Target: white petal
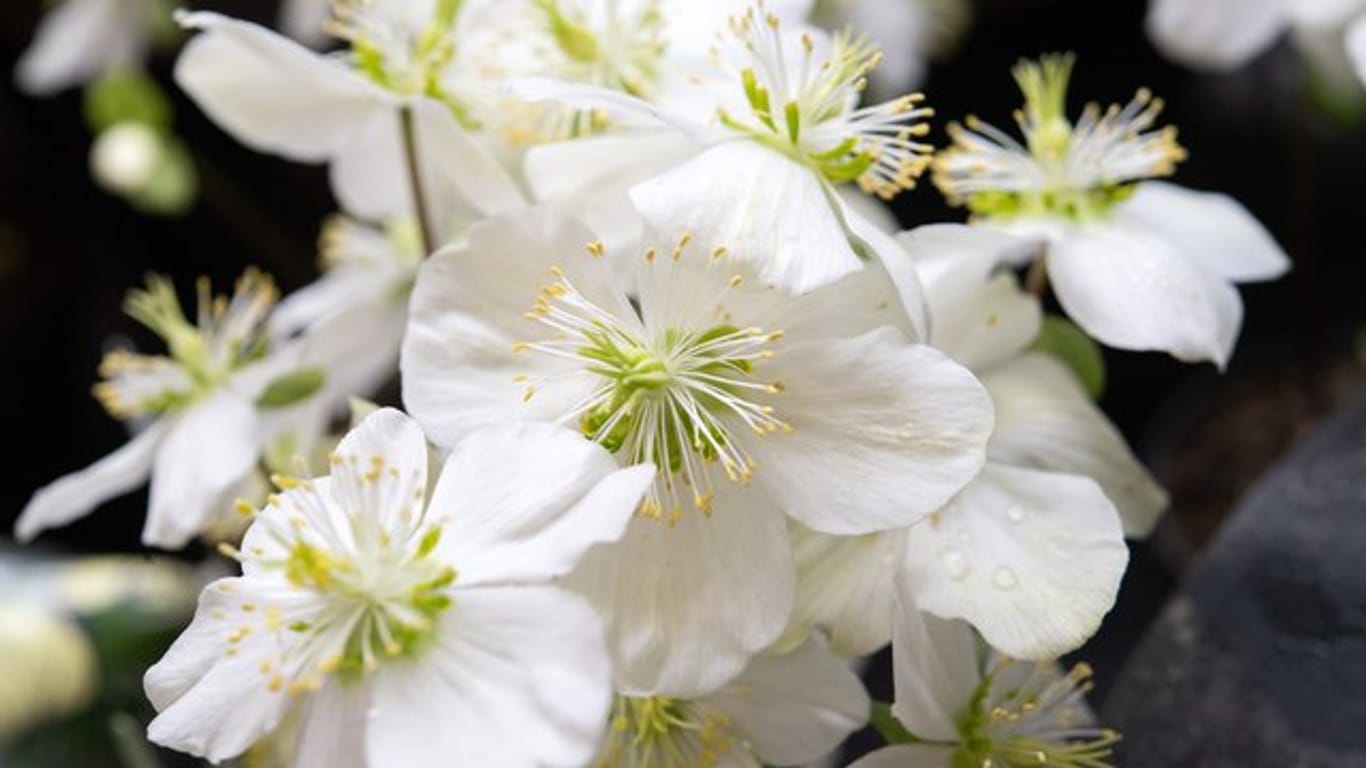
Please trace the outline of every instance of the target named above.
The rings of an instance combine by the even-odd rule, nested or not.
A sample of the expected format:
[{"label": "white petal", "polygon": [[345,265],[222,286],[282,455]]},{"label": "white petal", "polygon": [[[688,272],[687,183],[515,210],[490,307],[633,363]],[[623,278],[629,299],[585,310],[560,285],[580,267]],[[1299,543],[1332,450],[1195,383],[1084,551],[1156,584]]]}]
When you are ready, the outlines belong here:
[{"label": "white petal", "polygon": [[502,88],[514,98],[532,102],[552,101],[585,111],[598,111],[610,117],[622,127],[640,129],[670,128],[696,140],[704,139],[700,125],[695,122],[656,108],[653,104],[615,89],[538,77],[522,77],[508,81]]},{"label": "white petal", "polygon": [[870,706],[868,695],[857,675],[818,640],[812,638],[794,651],[783,655],[757,657],[737,680],[704,700],[729,716],[735,729],[766,764],[781,766],[799,765],[826,755],[867,722]]},{"label": "white petal", "polygon": [[220,580],[204,588],[194,620],[159,662],[148,670],[144,679],[145,694],[160,713],[148,728],[148,738],[154,743],[217,762],[239,755],[278,724],[286,707],[293,702],[284,690],[269,691],[271,676],[261,672],[262,663],[278,655],[278,638],[263,632],[251,632],[234,644],[227,640],[245,624],[239,606],[244,602],[267,604],[250,580],[234,578]]},{"label": "white petal", "polygon": [[1198,262],[1215,275],[1236,282],[1270,280],[1282,275],[1291,268],[1288,257],[1270,234],[1242,205],[1227,195],[1194,191],[1168,183],[1152,181],[1140,184],[1133,197],[1117,208],[1114,215],[1139,227],[1163,235],[1177,245],[1182,254]]},{"label": "white petal", "polygon": [[171,549],[183,547],[215,516],[226,508],[228,492],[250,471],[257,460],[262,440],[255,411],[250,403],[231,392],[222,392],[191,407],[174,421],[157,452],[152,474],[148,515],[141,538],[145,545]]},{"label": "white petal", "polygon": [[456,446],[445,465],[428,509],[428,520],[444,524],[440,550],[458,569],[461,586],[495,583],[534,583],[566,575],[592,545],[619,540],[656,472],[650,465],[619,469],[610,454],[575,431],[546,424],[510,424],[479,430]]},{"label": "white petal", "polygon": [[581,768],[593,757],[606,724],[610,698],[610,668],[596,617],[590,607],[577,596],[549,587],[457,589],[453,607],[443,615],[436,646],[412,660],[395,659],[376,674],[373,683],[375,710],[370,719],[367,762],[374,768],[407,768],[426,765],[497,766],[539,766],[545,768]]},{"label": "white petal", "polygon": [[1141,538],[1149,534],[1169,502],[1166,493],[1130,450],[1122,436],[1084,390],[1073,374],[1055,359],[1043,354],[1031,354],[989,371],[982,379],[996,407],[996,427],[987,450],[993,462],[1079,475],[1094,479],[1117,507],[1127,536]]},{"label": "white petal", "polygon": [[952,765],[952,748],[944,746],[923,744],[902,744],[885,747],[868,754],[851,764],[848,768],[943,768]]},{"label": "white petal", "polygon": [[365,124],[377,111],[393,111],[390,96],[337,61],[329,60],[261,26],[208,12],[183,13],[177,17],[182,26],[203,31],[187,43],[176,64],[176,81],[212,119],[249,147],[302,162],[321,162],[329,159],[353,139],[358,126]]},{"label": "white petal", "polygon": [[1366,15],[1353,22],[1348,28],[1345,39],[1347,51],[1357,75],[1366,84]]},{"label": "white petal", "polygon": [[891,640],[895,579],[904,557],[905,533],[900,531],[852,537],[840,537],[817,533],[798,526],[793,532],[794,548],[798,572],[798,598],[795,616],[798,622],[808,627],[820,627],[828,633],[832,649],[843,656],[863,656],[873,654]]},{"label": "white petal", "polygon": [[[581,373],[578,364],[542,354],[513,352],[514,343],[544,336],[544,326],[522,316],[535,305],[540,287],[549,282],[551,266],[561,266],[583,293],[610,311],[631,312],[605,265],[585,254],[584,246],[595,238],[588,229],[548,208],[538,207],[481,223],[471,229],[465,242],[436,254],[424,263],[414,288],[408,332],[403,345],[401,363],[404,402],[435,444],[450,448],[472,430],[495,423],[518,420],[551,420],[566,413],[595,386],[596,375]],[[537,388],[535,396],[526,401],[527,384],[517,383],[517,377],[535,374],[555,380]]]},{"label": "white petal", "polygon": [[365,756],[366,730],[371,703],[367,686],[346,685],[332,678],[318,691],[311,694],[304,704],[292,768],[366,768]]},{"label": "white petal", "polygon": [[893,637],[893,660],[895,691],[892,713],[910,732],[921,739],[956,742],[959,738],[955,720],[968,708],[981,677],[976,637],[966,622],[947,621],[925,613],[917,605],[906,573],[898,582]]},{"label": "white petal", "polygon": [[118,449],[85,469],[60,478],[35,492],[16,522],[14,535],[20,542],[27,542],[45,530],[66,525],[88,514],[104,501],[131,491],[147,481],[156,453],[170,426],[167,421],[157,421]]},{"label": "white petal", "polygon": [[980,470],[993,419],[990,398],[970,372],[929,347],[908,343],[900,332],[886,327],[853,339],[795,344],[770,361],[766,371],[782,382],[786,390],[774,400],[777,415],[793,428],[751,441],[751,450],[758,464],[753,480],[789,514],[817,531],[845,535],[906,527],[939,508]]},{"label": "white petal", "polygon": [[751,657],[774,642],[782,632],[793,608],[795,577],[783,517],[741,489],[718,487],[713,514],[706,516],[689,509],[675,525],[642,516],[634,517],[620,543],[592,549],[567,583],[593,601],[607,621],[608,641],[616,660],[617,690],[629,695],[658,695],[690,699],[713,691],[739,674]]},{"label": "white petal", "polygon": [[488,150],[461,127],[448,106],[424,97],[413,103],[416,150],[431,214],[445,221],[465,210],[471,210],[483,216],[490,216],[518,209],[525,204],[524,197],[513,179]]},{"label": "white petal", "polygon": [[372,413],[342,439],[333,452],[329,491],[337,507],[362,520],[377,522],[382,531],[414,531],[422,516],[427,484],[428,453],[426,440],[416,422],[393,408],[382,408]]},{"label": "white petal", "polygon": [[988,464],[977,478],[943,510],[908,533],[906,559],[909,577],[919,608],[945,618],[962,618],[973,624],[991,645],[1012,657],[1033,660],[1052,659],[1078,647],[1093,634],[1113,603],[1129,557],[1116,509],[1094,482],[1082,477]]},{"label": "white petal", "polygon": [[139,7],[130,8],[125,0],[67,0],[49,10],[39,24],[33,41],[16,65],[16,81],[21,89],[32,95],[46,96],[79,84],[118,67],[136,65],[146,46],[146,37]]},{"label": "white petal", "polygon": [[872,257],[862,270],[854,274],[872,273],[868,279],[890,284],[894,289],[895,305],[899,307],[904,316],[889,324],[896,325],[913,341],[926,341],[930,335],[931,323],[926,293],[918,272],[913,254],[897,239],[883,230],[856,210],[844,206],[843,216],[851,234],[866,246]]},{"label": "white petal", "polygon": [[280,9],[280,27],[286,34],[307,45],[317,47],[327,41],[328,36],[324,29],[330,14],[331,0],[284,0]]},{"label": "white petal", "polygon": [[1214,70],[1229,70],[1239,67],[1269,48],[1286,28],[1287,0],[1150,0],[1147,27],[1150,38],[1166,56],[1191,67]]},{"label": "white petal", "polygon": [[350,119],[348,135],[333,153],[329,173],[332,189],[341,207],[350,214],[364,219],[379,220],[401,215],[411,215],[414,209],[401,128],[399,107],[393,106],[369,110]]},{"label": "white petal", "polygon": [[928,285],[937,280],[944,271],[960,268],[963,261],[969,262],[984,275],[1000,264],[1023,266],[1039,253],[1048,238],[1046,231],[1037,231],[1040,225],[1038,221],[1014,222],[1009,228],[994,224],[990,226],[970,226],[959,224],[939,224],[925,225],[900,233],[896,237],[917,263],[923,281]]},{"label": "white petal", "polygon": [[691,232],[695,244],[708,251],[719,246],[755,271],[763,283],[793,293],[802,293],[827,284],[862,268],[822,180],[814,172],[779,153],[749,141],[735,140],[716,145],[671,171],[633,188],[630,195],[650,229],[669,241]]},{"label": "white petal", "polygon": [[1048,271],[1058,300],[1074,321],[1099,342],[1118,349],[1164,351],[1185,362],[1210,361],[1223,368],[1232,353],[1242,321],[1242,302],[1234,288],[1155,232],[1114,220],[1110,224],[1076,228],[1049,248]]}]

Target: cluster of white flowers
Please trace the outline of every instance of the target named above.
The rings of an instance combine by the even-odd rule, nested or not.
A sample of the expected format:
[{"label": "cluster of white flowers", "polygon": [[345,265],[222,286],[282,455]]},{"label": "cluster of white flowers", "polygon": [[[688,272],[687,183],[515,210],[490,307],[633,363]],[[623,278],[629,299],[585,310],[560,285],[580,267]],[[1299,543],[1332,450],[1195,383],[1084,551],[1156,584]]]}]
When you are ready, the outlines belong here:
[{"label": "cluster of white flowers", "polygon": [[[880,4],[742,0],[318,0],[291,4],[290,20],[321,19],[340,50],[324,54],[259,25],[204,11],[175,16],[188,34],[175,79],[203,111],[250,148],[328,168],[341,212],[323,227],[323,278],[280,300],[270,278],[249,270],[228,298],[201,284],[192,317],[162,277],[129,295],[127,313],[165,340],[165,355],[110,352],[95,394],[136,436],[108,458],[39,490],[17,523],[21,540],[69,522],[151,479],[145,543],[175,549],[203,536],[241,567],[204,590],[193,623],[146,677],[153,742],[219,762],[258,749],[302,766],[729,767],[808,764],[872,720],[892,744],[858,766],[1105,766],[1118,734],[1097,726],[1083,702],[1088,669],[1060,672],[1054,660],[1086,642],[1112,606],[1129,557],[1124,538],[1147,536],[1168,502],[1068,362],[1041,344],[1047,286],[1079,329],[1104,345],[1226,365],[1238,335],[1243,307],[1233,283],[1279,277],[1289,262],[1269,234],[1233,199],[1163,183],[1185,155],[1153,94],[1068,116],[1069,56],[1020,63],[1019,138],[973,117],[949,126],[951,146],[936,152],[922,94],[865,97],[890,29],[826,31],[816,19],[878,20]],[[880,203],[913,188],[924,175],[972,220],[896,232]],[[896,704],[873,704],[849,662],[893,645]],[[405,412],[363,403],[397,376]],[[67,0],[109,14],[127,0]],[[130,41],[86,53],[129,56]],[[914,75],[904,62],[877,90]],[[350,410],[353,428],[340,438],[331,428]]]}]

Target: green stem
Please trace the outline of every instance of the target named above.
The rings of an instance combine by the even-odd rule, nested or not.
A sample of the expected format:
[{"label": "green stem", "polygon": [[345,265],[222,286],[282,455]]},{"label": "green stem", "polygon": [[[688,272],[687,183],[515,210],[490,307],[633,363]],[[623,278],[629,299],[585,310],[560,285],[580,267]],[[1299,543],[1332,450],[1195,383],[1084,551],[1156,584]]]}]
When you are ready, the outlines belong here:
[{"label": "green stem", "polygon": [[414,214],[418,220],[422,251],[424,258],[431,255],[432,251],[439,244],[428,207],[428,202],[421,174],[413,108],[405,105],[400,111],[404,149]]},{"label": "green stem", "polygon": [[870,713],[870,723],[887,744],[923,743],[924,741],[908,731],[892,713],[890,704],[879,701],[874,701]]}]

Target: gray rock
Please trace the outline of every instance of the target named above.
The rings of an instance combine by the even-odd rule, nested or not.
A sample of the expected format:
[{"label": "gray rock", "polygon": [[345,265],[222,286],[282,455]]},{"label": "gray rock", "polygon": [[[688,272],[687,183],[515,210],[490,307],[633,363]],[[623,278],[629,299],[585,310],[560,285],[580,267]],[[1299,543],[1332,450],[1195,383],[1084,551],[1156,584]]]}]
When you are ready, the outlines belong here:
[{"label": "gray rock", "polygon": [[1118,764],[1143,768],[1173,766],[1274,766],[1278,768],[1366,766],[1366,403],[1361,403],[1337,417],[1294,450],[1248,494],[1125,665],[1103,707],[1104,720],[1124,733]]}]

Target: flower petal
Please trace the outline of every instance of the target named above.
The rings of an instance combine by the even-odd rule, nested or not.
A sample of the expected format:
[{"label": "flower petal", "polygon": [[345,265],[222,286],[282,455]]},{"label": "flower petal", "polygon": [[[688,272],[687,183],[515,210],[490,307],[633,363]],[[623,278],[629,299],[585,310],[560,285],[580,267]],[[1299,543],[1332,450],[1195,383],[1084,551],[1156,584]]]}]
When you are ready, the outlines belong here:
[{"label": "flower petal", "polygon": [[146,482],[158,449],[171,425],[165,421],[157,421],[131,439],[117,450],[83,470],[65,476],[37,490],[20,515],[15,526],[15,538],[22,542],[28,542],[45,530],[66,525],[88,514],[97,506],[107,500],[131,491]]},{"label": "flower petal", "polygon": [[904,557],[905,533],[900,531],[851,537],[829,536],[794,525],[793,540],[798,573],[798,597],[794,620],[808,627],[818,627],[827,631],[834,652],[850,657],[871,655],[891,640],[896,574]]},{"label": "flower petal", "polygon": [[404,768],[421,765],[476,765],[541,766],[545,768],[580,768],[592,759],[606,724],[610,699],[610,667],[595,614],[581,598],[551,587],[457,589],[454,606],[444,614],[435,646],[412,660],[397,659],[386,665],[373,679],[375,712],[371,716],[367,747],[368,763],[375,768]]},{"label": "flower petal", "polygon": [[1346,49],[1358,78],[1366,84],[1366,16],[1362,16],[1348,26],[1345,38]]},{"label": "flower petal", "polygon": [[413,102],[416,150],[431,213],[444,223],[470,209],[485,217],[519,209],[525,205],[525,199],[517,184],[491,153],[460,125],[449,107],[428,97]]},{"label": "flower petal", "polygon": [[[544,327],[523,317],[536,303],[539,288],[549,282],[550,267],[561,266],[583,293],[608,310],[626,307],[624,295],[614,284],[607,266],[584,252],[583,247],[595,238],[584,226],[546,207],[536,207],[475,225],[464,242],[446,249],[424,262],[415,286],[401,358],[403,401],[434,443],[450,448],[474,429],[496,423],[519,420],[550,420],[567,414],[594,387],[596,376],[583,372],[576,364],[545,355],[514,352],[514,343],[543,336]],[[517,383],[523,376],[543,376],[550,383],[537,387],[535,396],[527,399],[527,385]]]},{"label": "flower petal", "polygon": [[850,233],[866,247],[865,256],[872,255],[864,269],[854,275],[872,273],[867,279],[890,285],[894,288],[895,306],[899,307],[903,316],[887,323],[899,328],[913,341],[924,341],[929,338],[931,325],[926,294],[912,253],[898,240],[853,208],[846,206],[841,198],[839,204],[843,209],[843,215]]},{"label": "flower petal", "polygon": [[1290,263],[1285,253],[1270,234],[1242,205],[1227,195],[1194,191],[1168,183],[1152,181],[1140,184],[1133,197],[1116,209],[1114,216],[1164,236],[1176,244],[1183,254],[1199,262],[1211,272],[1229,281],[1244,282],[1275,279],[1289,270]]},{"label": "flower petal", "polygon": [[1079,475],[1095,480],[1118,509],[1127,537],[1142,538],[1149,534],[1168,505],[1167,494],[1130,450],[1123,437],[1086,393],[1072,373],[1056,360],[1043,354],[1031,354],[997,367],[981,377],[996,407],[996,428],[987,449],[992,462]]},{"label": "flower petal", "polygon": [[882,748],[868,754],[851,764],[848,768],[943,768],[952,764],[953,750],[947,746],[924,744],[899,744]]},{"label": "flower petal", "polygon": [[795,578],[783,517],[740,488],[718,487],[712,515],[688,511],[673,524],[638,514],[619,543],[592,549],[567,584],[593,601],[607,621],[608,640],[616,661],[617,689],[624,694],[693,698],[713,691],[739,674],[752,656],[777,640],[788,620],[794,600]]},{"label": "flower petal", "polygon": [[956,724],[958,716],[967,710],[981,677],[976,636],[965,622],[944,620],[923,612],[916,604],[912,583],[905,572],[898,581],[893,636],[893,660],[895,699],[892,709],[893,715],[913,734],[922,739],[956,742],[959,737]]},{"label": "flower petal", "polygon": [[146,45],[146,35],[140,15],[131,12],[121,0],[69,0],[51,8],[41,20],[33,40],[16,65],[16,82],[23,91],[34,96],[47,96],[77,85],[120,66],[136,65]]},{"label": "flower petal", "polygon": [[1049,249],[1048,270],[1056,294],[1065,311],[1091,336],[1110,347],[1140,351],[1160,349],[1186,362],[1209,360],[1222,368],[1232,354],[1242,320],[1242,304],[1235,288],[1181,252],[1159,233],[1115,220],[1110,225],[1075,228]]},{"label": "flower petal", "polygon": [[382,408],[370,414],[341,440],[332,455],[329,494],[338,508],[356,516],[358,520],[376,524],[382,530],[390,532],[414,531],[422,518],[427,487],[428,450],[422,431],[413,419],[393,408]]},{"label": "flower petal", "polygon": [[414,208],[400,119],[400,106],[369,110],[351,119],[349,134],[332,155],[329,176],[333,192],[342,208],[351,215],[370,220],[381,220],[402,215],[413,215]]},{"label": "flower petal", "polygon": [[301,724],[294,753],[293,768],[366,768],[365,750],[368,715],[371,705],[367,686],[347,686],[333,678],[307,698],[300,718]]},{"label": "flower petal", "polygon": [[142,535],[144,545],[172,549],[183,547],[219,513],[227,509],[229,492],[251,471],[257,460],[263,439],[255,410],[251,404],[232,392],[221,392],[191,407],[173,422],[157,452],[152,472],[149,509]]},{"label": "flower petal", "polygon": [[212,119],[250,148],[302,162],[322,162],[328,160],[354,138],[357,126],[365,124],[378,111],[393,111],[391,96],[351,71],[340,62],[329,60],[266,28],[210,12],[180,13],[177,18],[183,27],[203,30],[186,44],[175,66],[176,81]]},{"label": "flower petal", "polygon": [[1195,3],[1188,0],[1151,0],[1146,23],[1149,36],[1157,47],[1170,58],[1193,68],[1216,70],[1229,70],[1239,67],[1269,48],[1286,28],[1287,0],[1201,0]]},{"label": "flower petal", "polygon": [[906,566],[918,606],[943,618],[962,618],[973,624],[992,646],[1013,657],[1034,660],[1051,659],[1076,648],[1092,635],[1113,604],[1129,557],[1115,508],[1093,481],[1081,477],[989,464],[976,479],[943,510],[908,532]]},{"label": "flower petal", "polygon": [[652,465],[619,469],[609,453],[577,432],[546,424],[506,424],[478,431],[457,445],[444,466],[428,511],[428,520],[444,525],[440,547],[444,558],[458,567],[461,586],[506,583],[535,583],[566,575],[592,545],[619,540],[656,473]]},{"label": "flower petal", "polygon": [[986,392],[970,372],[930,347],[908,343],[899,331],[886,327],[852,339],[794,344],[768,363],[766,371],[783,383],[785,391],[774,400],[775,413],[793,429],[753,440],[749,447],[758,464],[753,481],[786,512],[818,532],[847,535],[906,527],[939,508],[977,473],[985,459],[985,446],[992,427],[992,407]]},{"label": "flower petal", "polygon": [[863,267],[854,251],[824,183],[814,172],[779,153],[749,141],[733,140],[711,147],[687,162],[632,189],[630,195],[649,229],[670,240],[690,232],[694,242],[707,251],[720,247],[755,271],[763,284],[776,286],[790,293],[803,293],[836,280]]},{"label": "flower petal", "polygon": [[810,639],[796,650],[782,655],[758,656],[735,682],[705,700],[730,717],[736,732],[748,742],[757,756],[769,765],[801,765],[830,753],[848,736],[867,722],[870,705],[869,697],[857,675],[818,640]]}]

